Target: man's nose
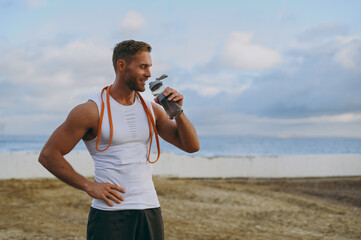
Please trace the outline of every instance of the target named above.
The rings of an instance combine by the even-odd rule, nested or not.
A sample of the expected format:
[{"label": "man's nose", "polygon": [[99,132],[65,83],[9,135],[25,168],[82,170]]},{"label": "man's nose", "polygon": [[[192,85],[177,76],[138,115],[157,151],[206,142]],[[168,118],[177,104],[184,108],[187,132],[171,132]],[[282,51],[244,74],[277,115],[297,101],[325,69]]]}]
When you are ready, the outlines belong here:
[{"label": "man's nose", "polygon": [[151,77],[151,73],[150,69],[147,69],[145,72],[145,74],[148,78]]}]

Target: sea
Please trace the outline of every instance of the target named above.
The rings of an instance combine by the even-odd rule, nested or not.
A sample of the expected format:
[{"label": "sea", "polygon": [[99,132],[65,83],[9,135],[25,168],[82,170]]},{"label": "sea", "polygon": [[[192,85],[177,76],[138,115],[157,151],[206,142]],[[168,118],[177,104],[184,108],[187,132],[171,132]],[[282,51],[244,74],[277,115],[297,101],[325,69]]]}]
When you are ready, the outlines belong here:
[{"label": "sea", "polygon": [[[361,154],[361,138],[285,138],[250,136],[200,136],[200,151],[192,154],[186,153],[166,142],[160,139],[160,144],[161,152],[171,152],[177,155],[205,156],[209,157],[224,156],[272,156],[295,155],[346,155]],[[40,152],[47,140],[49,136],[30,136],[4,135],[0,137],[0,152]],[[87,151],[84,143],[80,141],[73,151]],[[151,150],[156,152],[156,147],[154,143]]]}]

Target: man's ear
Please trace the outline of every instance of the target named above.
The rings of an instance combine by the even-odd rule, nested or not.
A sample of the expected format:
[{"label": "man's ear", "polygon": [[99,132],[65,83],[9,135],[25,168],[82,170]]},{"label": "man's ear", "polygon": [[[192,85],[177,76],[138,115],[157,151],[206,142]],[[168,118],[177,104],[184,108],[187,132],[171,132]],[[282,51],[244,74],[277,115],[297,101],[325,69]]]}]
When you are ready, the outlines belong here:
[{"label": "man's ear", "polygon": [[126,63],[125,60],[121,59],[120,58],[117,62],[117,68],[120,72],[124,72],[126,67]]}]

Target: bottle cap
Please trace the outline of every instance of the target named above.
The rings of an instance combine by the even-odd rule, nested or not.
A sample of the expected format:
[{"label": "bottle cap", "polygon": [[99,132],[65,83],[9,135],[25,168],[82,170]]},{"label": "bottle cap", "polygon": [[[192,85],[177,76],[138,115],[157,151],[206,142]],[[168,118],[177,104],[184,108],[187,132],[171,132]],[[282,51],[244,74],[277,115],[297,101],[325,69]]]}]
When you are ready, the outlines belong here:
[{"label": "bottle cap", "polygon": [[168,75],[164,74],[159,77],[155,79],[157,80],[162,80],[168,77]]},{"label": "bottle cap", "polygon": [[160,81],[168,77],[168,75],[164,74],[160,76],[161,77],[156,78],[156,80],[149,83],[150,90],[153,91],[157,89],[163,85],[164,84]]},{"label": "bottle cap", "polygon": [[163,84],[160,80],[156,80],[154,81],[153,81],[149,83],[149,87],[151,91],[154,91],[163,85]]}]

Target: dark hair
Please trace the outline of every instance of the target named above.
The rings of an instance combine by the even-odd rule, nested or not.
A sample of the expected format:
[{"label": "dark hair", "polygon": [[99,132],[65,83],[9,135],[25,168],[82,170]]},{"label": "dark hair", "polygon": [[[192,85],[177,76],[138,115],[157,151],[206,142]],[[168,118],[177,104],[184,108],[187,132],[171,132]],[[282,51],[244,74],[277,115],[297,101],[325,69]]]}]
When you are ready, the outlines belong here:
[{"label": "dark hair", "polygon": [[131,40],[127,40],[121,42],[116,45],[113,51],[113,55],[112,58],[114,70],[116,71],[117,67],[117,62],[120,58],[121,59],[125,60],[127,63],[131,62],[133,56],[142,51],[146,51],[151,52],[152,49],[150,45],[144,42],[140,41]]}]

